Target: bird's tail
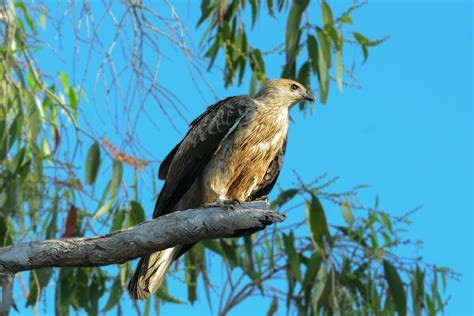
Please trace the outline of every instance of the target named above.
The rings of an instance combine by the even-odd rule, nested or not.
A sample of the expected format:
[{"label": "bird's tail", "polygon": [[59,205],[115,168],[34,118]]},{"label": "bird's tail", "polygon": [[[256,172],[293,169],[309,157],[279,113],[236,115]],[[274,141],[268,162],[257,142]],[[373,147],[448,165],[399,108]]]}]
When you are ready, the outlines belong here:
[{"label": "bird's tail", "polygon": [[128,289],[130,296],[134,299],[142,300],[147,298],[158,289],[163,280],[165,275],[174,259],[181,249],[181,245],[175,247],[156,252],[141,258],[138,264],[134,275],[128,285]]}]

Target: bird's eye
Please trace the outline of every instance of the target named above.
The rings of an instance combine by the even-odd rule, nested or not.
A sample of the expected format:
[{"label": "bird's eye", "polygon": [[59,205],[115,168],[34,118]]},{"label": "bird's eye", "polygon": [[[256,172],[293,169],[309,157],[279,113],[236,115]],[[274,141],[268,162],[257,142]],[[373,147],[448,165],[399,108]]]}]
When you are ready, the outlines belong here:
[{"label": "bird's eye", "polygon": [[298,89],[298,86],[296,84],[292,84],[290,87],[291,90],[294,91]]}]

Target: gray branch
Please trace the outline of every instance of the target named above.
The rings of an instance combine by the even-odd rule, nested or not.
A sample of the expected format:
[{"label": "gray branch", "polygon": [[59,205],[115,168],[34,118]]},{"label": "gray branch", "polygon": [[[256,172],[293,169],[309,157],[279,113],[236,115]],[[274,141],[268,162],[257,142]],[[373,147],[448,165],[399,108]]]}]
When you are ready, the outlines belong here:
[{"label": "gray branch", "polygon": [[233,210],[226,210],[216,206],[211,206],[172,213],[140,224],[131,228],[96,237],[69,238],[22,243],[0,248],[0,273],[10,273],[47,267],[87,267],[120,264],[153,252],[182,244],[194,243],[202,240],[226,237],[236,237],[252,233],[262,229],[271,224],[285,220],[285,215],[275,211],[268,210],[268,203],[261,201],[255,201],[236,206]]}]

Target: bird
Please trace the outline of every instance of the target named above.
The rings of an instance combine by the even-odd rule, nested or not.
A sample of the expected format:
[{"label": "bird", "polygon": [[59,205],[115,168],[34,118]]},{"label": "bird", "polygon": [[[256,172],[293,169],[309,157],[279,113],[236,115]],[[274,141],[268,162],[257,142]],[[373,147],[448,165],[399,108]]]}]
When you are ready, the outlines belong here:
[{"label": "bird", "polygon": [[[282,166],[287,143],[289,120],[289,110],[296,103],[316,100],[312,90],[295,81],[287,79],[274,79],[265,81],[254,97],[245,95],[229,97],[210,106],[190,124],[187,134],[171,151],[161,163],[158,174],[159,179],[165,180],[154,209],[153,218],[159,217],[177,211],[196,208],[204,204],[216,203],[223,207],[230,207],[235,203],[250,201],[267,196],[275,185]],[[172,262],[195,244],[177,246],[156,252],[141,258],[127,288],[132,299],[146,299],[159,288]]]}]

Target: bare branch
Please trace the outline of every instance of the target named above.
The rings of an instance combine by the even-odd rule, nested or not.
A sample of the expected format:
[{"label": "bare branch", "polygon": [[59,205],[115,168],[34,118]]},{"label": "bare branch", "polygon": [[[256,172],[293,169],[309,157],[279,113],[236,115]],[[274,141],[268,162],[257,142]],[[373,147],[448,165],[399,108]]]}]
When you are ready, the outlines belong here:
[{"label": "bare branch", "polygon": [[37,241],[0,248],[0,272],[8,272],[12,273],[46,267],[84,267],[120,264],[144,255],[160,250],[182,244],[194,243],[202,240],[226,237],[234,237],[246,235],[260,230],[273,223],[285,220],[285,214],[269,210],[267,202],[255,201],[236,206],[231,210],[226,210],[214,205],[206,206],[200,208],[172,213],[140,224],[131,228],[101,236]]}]

